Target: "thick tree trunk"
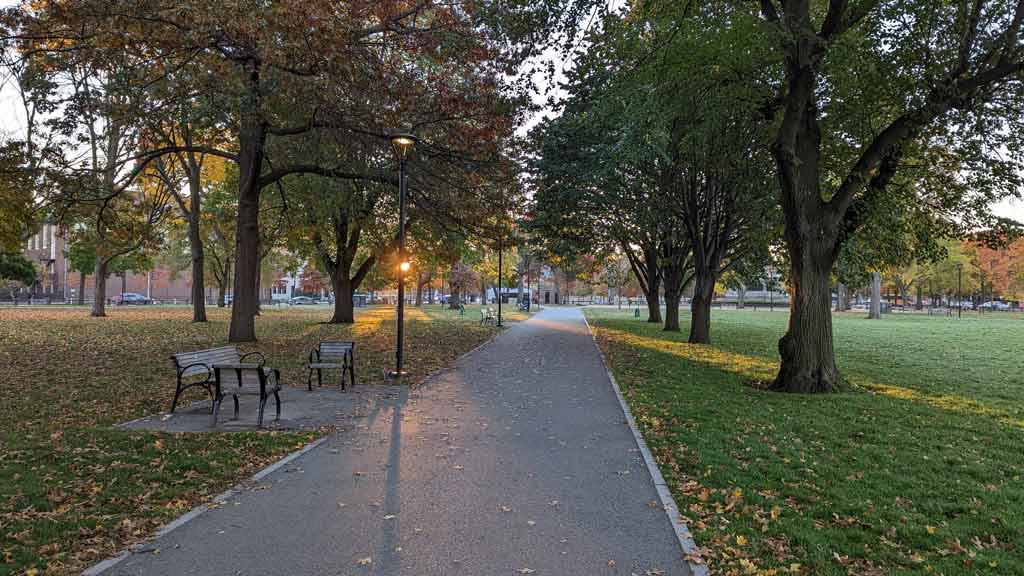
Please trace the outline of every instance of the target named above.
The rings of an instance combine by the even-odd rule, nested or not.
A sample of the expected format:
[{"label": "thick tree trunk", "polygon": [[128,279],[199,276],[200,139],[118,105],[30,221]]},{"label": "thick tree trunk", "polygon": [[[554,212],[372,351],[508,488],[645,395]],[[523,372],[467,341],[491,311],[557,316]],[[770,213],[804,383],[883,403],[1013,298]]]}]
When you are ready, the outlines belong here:
[{"label": "thick tree trunk", "polygon": [[84,306],[85,290],[85,286],[86,274],[80,272],[79,280],[79,284],[77,298],[77,306]]},{"label": "thick tree trunk", "polygon": [[655,248],[646,250],[644,254],[646,267],[648,272],[648,279],[646,289],[644,292],[648,308],[648,317],[647,322],[652,323],[661,323],[662,319],[660,308],[659,296],[661,280],[661,275],[658,260],[658,254],[656,246]]},{"label": "thick tree trunk", "polygon": [[688,341],[692,343],[710,344],[710,328],[711,306],[714,295],[715,277],[708,272],[698,270],[695,278],[693,298],[691,302],[691,323]]},{"label": "thick tree trunk", "polygon": [[881,277],[879,272],[872,272],[871,281],[869,319],[881,319]]},{"label": "thick tree trunk", "polygon": [[737,291],[737,309],[745,309],[745,297],[747,289],[744,283],[740,282]]},{"label": "thick tree trunk", "polygon": [[792,292],[788,332],[780,339],[778,346],[781,359],[780,370],[772,386],[774,390],[799,393],[817,393],[838,391],[841,385],[840,375],[835,363],[832,332],[830,277],[833,262],[832,255],[831,239],[809,236],[803,238],[800,247],[789,246],[792,264]]},{"label": "thick tree trunk", "polygon": [[354,323],[354,288],[346,272],[339,272],[332,280],[335,297],[335,302],[334,311],[329,323]]},{"label": "thick tree trunk", "polygon": [[422,275],[418,270],[416,277],[416,289],[414,305],[416,307],[422,307],[423,299],[423,286]]},{"label": "thick tree trunk", "polygon": [[193,322],[206,322],[204,270],[204,248],[200,231],[201,190],[197,184],[190,181],[190,196],[191,208],[189,214],[189,223],[188,233],[192,262],[192,287],[191,291],[193,312]]},{"label": "thick tree trunk", "polygon": [[108,272],[108,261],[103,257],[97,256],[95,261],[94,276],[94,294],[91,312],[91,316],[96,317],[105,317],[106,293],[106,283]]},{"label": "thick tree trunk", "polygon": [[261,255],[258,259],[256,276],[255,283],[256,281],[254,307],[253,312],[254,316],[260,315],[261,310],[262,266],[263,258]]},{"label": "thick tree trunk", "polygon": [[924,306],[923,301],[923,285],[918,285],[916,289],[915,306],[915,310],[922,310]]},{"label": "thick tree trunk", "polygon": [[[265,128],[256,109],[244,110],[242,124],[239,134],[239,192],[236,231],[235,276],[233,291],[232,313],[229,335],[229,342],[251,342],[256,340],[255,323],[257,281],[259,270],[259,208],[261,187],[259,182],[266,138]],[[258,75],[254,72],[253,82],[258,82]],[[245,107],[251,103],[242,103]]]},{"label": "thick tree trunk", "polygon": [[681,292],[677,290],[666,290],[665,294],[666,308],[663,331],[681,332],[679,320],[679,310],[681,298]]}]

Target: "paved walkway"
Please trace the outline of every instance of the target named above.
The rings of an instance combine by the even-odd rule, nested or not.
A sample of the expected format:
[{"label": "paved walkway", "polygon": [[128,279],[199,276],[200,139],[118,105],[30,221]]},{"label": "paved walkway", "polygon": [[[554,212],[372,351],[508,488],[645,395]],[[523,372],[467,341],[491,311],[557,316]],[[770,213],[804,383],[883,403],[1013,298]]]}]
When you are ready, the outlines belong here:
[{"label": "paved walkway", "polygon": [[579,309],[553,307],[512,328],[418,390],[379,400],[356,429],[338,434],[220,506],[192,520],[110,569],[104,574],[185,575],[474,575],[688,575],[679,545],[665,512],[650,504],[658,498]]}]

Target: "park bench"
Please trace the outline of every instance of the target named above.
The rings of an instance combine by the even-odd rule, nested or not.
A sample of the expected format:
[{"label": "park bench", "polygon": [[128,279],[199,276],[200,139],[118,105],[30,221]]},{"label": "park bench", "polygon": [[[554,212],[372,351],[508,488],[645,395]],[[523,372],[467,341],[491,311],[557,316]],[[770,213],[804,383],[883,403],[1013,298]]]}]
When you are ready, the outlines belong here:
[{"label": "park bench", "polygon": [[496,317],[493,309],[489,307],[482,307],[480,310],[481,317],[480,321],[480,325],[484,325],[489,324],[496,325]]},{"label": "park bench", "polygon": [[356,378],[354,371],[354,354],[355,342],[349,341],[321,341],[310,353],[307,368],[308,372],[307,379],[307,388],[312,391],[312,376],[314,369],[317,374],[318,386],[322,386],[322,370],[341,369],[341,388],[345,389],[345,375],[347,370],[351,378],[351,383],[354,387]]},{"label": "park bench", "polygon": [[[191,387],[201,387],[209,393],[213,401],[211,412],[211,425],[215,427],[221,402],[227,394],[231,394],[234,401],[234,419],[238,418],[240,395],[254,395],[259,397],[258,426],[262,427],[265,405],[270,393],[274,395],[276,403],[276,418],[280,419],[281,406],[280,395],[280,374],[278,370],[264,367],[265,357],[259,352],[240,353],[236,346],[224,346],[216,348],[174,354],[172,358],[177,372],[177,387],[170,411],[172,414],[182,393]],[[257,362],[247,362],[251,358]]]}]

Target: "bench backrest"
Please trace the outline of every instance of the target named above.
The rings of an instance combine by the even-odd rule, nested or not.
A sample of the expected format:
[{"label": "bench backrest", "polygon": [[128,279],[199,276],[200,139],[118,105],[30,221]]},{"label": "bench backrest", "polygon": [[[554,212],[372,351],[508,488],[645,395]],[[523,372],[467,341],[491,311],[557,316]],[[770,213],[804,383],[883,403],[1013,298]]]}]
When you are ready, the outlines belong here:
[{"label": "bench backrest", "polygon": [[[199,363],[204,364],[212,369],[213,364],[222,364],[239,363],[240,355],[237,346],[224,346],[221,347],[174,354],[173,359],[178,370],[190,365]],[[182,377],[208,373],[207,368],[200,366],[191,366],[181,373]]]},{"label": "bench backrest", "polygon": [[330,358],[342,358],[351,353],[354,349],[355,343],[351,341],[323,341],[319,343],[319,356],[321,359]]}]

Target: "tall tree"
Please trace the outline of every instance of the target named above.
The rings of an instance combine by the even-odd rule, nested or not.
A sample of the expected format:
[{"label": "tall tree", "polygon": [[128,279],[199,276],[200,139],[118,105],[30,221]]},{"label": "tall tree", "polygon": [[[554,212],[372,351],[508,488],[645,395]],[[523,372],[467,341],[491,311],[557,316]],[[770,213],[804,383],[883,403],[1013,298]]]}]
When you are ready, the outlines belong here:
[{"label": "tall tree", "polygon": [[772,388],[792,392],[829,392],[842,387],[835,359],[830,310],[830,274],[844,242],[862,227],[864,213],[909,191],[889,186],[900,171],[922,171],[920,179],[927,180],[927,167],[905,165],[907,157],[932,157],[940,164],[957,163],[959,171],[941,187],[918,188],[918,201],[941,213],[953,214],[966,227],[988,220],[991,200],[1018,192],[1020,176],[1014,166],[1021,150],[1023,49],[1020,30],[1024,17],[1024,0],[1001,2],[982,0],[962,3],[829,0],[827,7],[804,0],[760,0],[760,12],[770,44],[781,59],[784,80],[776,101],[780,116],[772,147],[780,185],[793,294],[789,327],[779,346],[782,364]]}]

